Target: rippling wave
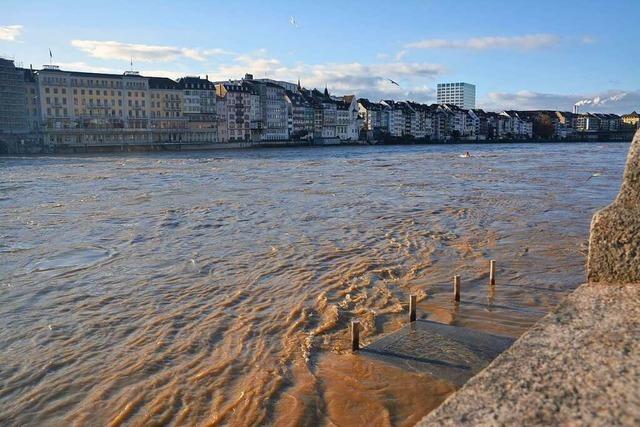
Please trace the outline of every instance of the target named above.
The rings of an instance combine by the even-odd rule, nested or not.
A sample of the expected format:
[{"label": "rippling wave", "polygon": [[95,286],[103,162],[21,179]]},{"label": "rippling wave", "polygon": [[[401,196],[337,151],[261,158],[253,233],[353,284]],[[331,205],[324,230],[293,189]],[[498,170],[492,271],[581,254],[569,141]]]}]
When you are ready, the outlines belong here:
[{"label": "rippling wave", "polygon": [[[452,384],[350,354],[347,329],[350,320],[360,318],[365,344],[405,323],[408,295],[417,293],[419,317],[517,337],[583,280],[585,245],[591,215],[617,193],[628,144],[525,145],[478,146],[344,147],[134,155],[0,159],[0,258],[0,424],[5,425],[332,425],[411,425],[454,390]],[[463,304],[451,303],[450,284],[453,274],[462,275]],[[488,259],[498,259],[498,284],[492,293],[486,288]],[[472,151],[475,157],[459,158],[463,151]],[[596,169],[602,176],[585,181]]]}]

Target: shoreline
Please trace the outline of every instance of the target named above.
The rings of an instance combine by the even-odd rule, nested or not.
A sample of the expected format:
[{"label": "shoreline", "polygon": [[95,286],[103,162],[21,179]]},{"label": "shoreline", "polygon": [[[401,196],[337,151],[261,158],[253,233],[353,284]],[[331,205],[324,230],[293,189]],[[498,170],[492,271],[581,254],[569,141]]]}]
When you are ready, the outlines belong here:
[{"label": "shoreline", "polygon": [[430,141],[418,142],[414,141],[369,143],[365,141],[352,141],[337,143],[318,143],[302,141],[245,142],[206,144],[167,144],[145,145],[132,144],[117,146],[89,146],[65,147],[52,152],[6,153],[0,154],[0,158],[43,157],[54,157],[71,155],[94,154],[117,154],[134,153],[139,154],[169,152],[199,152],[229,150],[251,150],[289,148],[353,147],[362,146],[439,146],[447,145],[456,146],[468,145],[473,146],[535,144],[629,144],[632,140],[490,140],[480,141],[451,140],[447,141]]}]

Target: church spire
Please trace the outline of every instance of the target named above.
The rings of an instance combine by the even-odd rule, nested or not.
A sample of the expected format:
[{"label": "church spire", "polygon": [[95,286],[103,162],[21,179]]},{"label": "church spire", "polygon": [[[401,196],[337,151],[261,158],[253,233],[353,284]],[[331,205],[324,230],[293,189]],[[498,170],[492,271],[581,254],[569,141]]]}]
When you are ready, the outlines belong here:
[{"label": "church spire", "polygon": [[325,97],[327,97],[328,99],[329,95],[328,88],[326,84],[325,83],[325,88],[324,93]]}]

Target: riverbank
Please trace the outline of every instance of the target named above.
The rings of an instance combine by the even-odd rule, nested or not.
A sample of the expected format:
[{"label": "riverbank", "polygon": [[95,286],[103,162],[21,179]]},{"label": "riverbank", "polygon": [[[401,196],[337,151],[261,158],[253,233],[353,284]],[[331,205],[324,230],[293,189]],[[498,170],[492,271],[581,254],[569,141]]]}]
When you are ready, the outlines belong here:
[{"label": "riverbank", "polygon": [[388,142],[366,141],[341,141],[329,140],[327,141],[258,141],[205,144],[130,144],[85,146],[81,145],[58,147],[53,150],[46,150],[41,147],[35,147],[10,153],[0,153],[0,157],[56,155],[83,154],[143,153],[172,152],[196,152],[228,150],[253,149],[292,148],[311,147],[330,147],[341,146],[345,147],[364,146],[422,146],[463,145],[483,147],[489,145],[540,144],[580,144],[629,143],[631,140],[480,140],[476,141],[462,140],[438,141],[396,141]]}]

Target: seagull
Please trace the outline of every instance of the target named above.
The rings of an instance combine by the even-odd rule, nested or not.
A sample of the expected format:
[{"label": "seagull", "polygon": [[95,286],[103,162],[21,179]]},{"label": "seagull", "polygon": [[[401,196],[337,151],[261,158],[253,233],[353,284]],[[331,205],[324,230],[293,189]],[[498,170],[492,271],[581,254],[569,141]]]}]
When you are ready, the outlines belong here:
[{"label": "seagull", "polygon": [[589,181],[591,178],[596,177],[602,176],[602,173],[598,172],[594,173],[585,180],[585,181]]},{"label": "seagull", "polygon": [[291,16],[289,21],[291,25],[292,25],[297,28],[299,27],[299,26],[296,20],[293,16]]},{"label": "seagull", "polygon": [[396,85],[396,86],[400,87],[400,85],[395,81],[389,78],[386,78],[386,80],[387,80],[392,84]]}]

